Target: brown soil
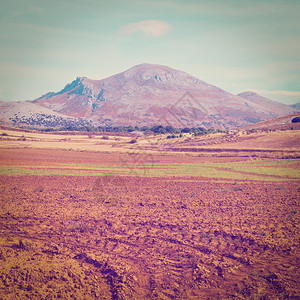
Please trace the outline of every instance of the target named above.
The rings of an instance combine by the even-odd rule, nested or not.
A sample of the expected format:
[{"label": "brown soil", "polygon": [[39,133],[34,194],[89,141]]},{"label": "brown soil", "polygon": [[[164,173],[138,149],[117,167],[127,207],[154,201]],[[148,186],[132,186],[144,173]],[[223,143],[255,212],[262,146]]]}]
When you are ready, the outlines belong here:
[{"label": "brown soil", "polygon": [[[42,149],[1,149],[0,154],[0,165],[55,165],[63,163],[76,164],[100,164],[117,165],[135,154],[139,156],[139,152],[133,150],[126,153],[102,153],[96,152],[56,150]],[[157,154],[154,156],[155,160],[165,164],[172,163],[190,163],[213,162],[217,162],[240,161],[249,160],[249,157],[212,157],[192,156],[184,154],[161,155]]]},{"label": "brown soil", "polygon": [[[101,177],[83,176],[28,176],[0,176],[1,211],[0,216],[0,299],[206,299],[296,299],[300,296],[299,281],[299,229],[300,225],[299,182],[294,181],[284,182],[228,181],[195,177],[130,177],[108,176]],[[120,158],[117,154],[25,149],[6,150],[2,149],[0,155],[2,165],[48,165],[58,163],[105,163],[118,166]],[[207,157],[173,156],[159,156],[161,164],[187,162],[208,162]],[[246,159],[238,158],[212,157],[211,161],[228,161]]]}]

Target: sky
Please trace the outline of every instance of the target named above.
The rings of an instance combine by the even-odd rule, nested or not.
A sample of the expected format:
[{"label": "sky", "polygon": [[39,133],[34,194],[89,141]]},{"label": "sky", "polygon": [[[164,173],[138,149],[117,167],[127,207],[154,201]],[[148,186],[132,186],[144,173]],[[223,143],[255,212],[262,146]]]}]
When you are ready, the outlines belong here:
[{"label": "sky", "polygon": [[121,72],[141,63],[149,63],[165,65],[185,72],[234,94],[250,90],[277,101],[288,104],[300,102],[300,0],[181,0],[112,0],[108,1],[100,0],[0,0],[0,101],[33,100],[50,91],[58,92],[68,83],[81,76],[99,80]]}]

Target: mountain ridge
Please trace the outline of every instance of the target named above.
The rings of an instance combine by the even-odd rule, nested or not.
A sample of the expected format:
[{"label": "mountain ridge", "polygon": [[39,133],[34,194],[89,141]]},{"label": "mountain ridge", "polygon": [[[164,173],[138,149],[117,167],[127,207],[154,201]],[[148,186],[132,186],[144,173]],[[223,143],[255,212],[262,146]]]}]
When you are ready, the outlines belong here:
[{"label": "mountain ridge", "polygon": [[[276,117],[278,117],[283,108],[283,107],[282,103],[278,102],[262,96],[254,92],[250,91],[248,91],[240,93],[237,95],[254,103],[270,107],[275,115],[273,116]],[[289,113],[288,111],[288,107],[292,107],[287,105],[284,107],[286,108],[286,112],[284,115]]]},{"label": "mountain ridge", "polygon": [[81,118],[103,125],[121,125],[146,126],[159,124],[164,125],[171,125],[175,127],[198,127],[221,129],[230,129],[243,126],[287,114],[295,112],[293,108],[275,101],[265,98],[262,102],[232,94],[220,88],[205,82],[185,72],[161,65],[143,63],[99,81],[85,77],[78,77],[58,92],[49,92],[31,102],[41,108],[46,108],[68,117]]}]

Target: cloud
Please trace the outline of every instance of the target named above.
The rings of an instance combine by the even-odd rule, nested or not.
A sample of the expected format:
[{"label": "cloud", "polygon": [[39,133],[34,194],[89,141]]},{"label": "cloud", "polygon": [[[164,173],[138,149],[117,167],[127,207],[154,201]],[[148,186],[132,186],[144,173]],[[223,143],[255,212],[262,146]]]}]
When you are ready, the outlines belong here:
[{"label": "cloud", "polygon": [[163,21],[157,20],[146,20],[144,21],[137,22],[133,23],[130,23],[121,27],[121,31],[126,34],[133,34],[140,31],[149,36],[157,37],[158,36],[163,35],[168,32],[171,28],[171,26],[167,23]]},{"label": "cloud", "polygon": [[36,6],[32,7],[32,12],[38,14],[40,14],[44,12],[43,8],[39,6]]}]

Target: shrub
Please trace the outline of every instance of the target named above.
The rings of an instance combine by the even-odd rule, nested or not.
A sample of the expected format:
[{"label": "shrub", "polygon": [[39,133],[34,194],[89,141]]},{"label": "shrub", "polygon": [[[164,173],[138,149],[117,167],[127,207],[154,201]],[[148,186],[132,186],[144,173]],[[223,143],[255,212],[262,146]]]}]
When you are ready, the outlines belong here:
[{"label": "shrub", "polygon": [[174,134],[170,135],[169,136],[168,134],[167,139],[173,138],[177,138],[179,136],[174,135]]},{"label": "shrub", "polygon": [[137,140],[136,139],[132,139],[132,141],[131,139],[129,143],[133,144],[137,142]]},{"label": "shrub", "polygon": [[192,131],[192,129],[187,127],[185,128],[184,128],[180,131],[183,133],[188,133]]},{"label": "shrub", "polygon": [[294,118],[293,118],[291,122],[294,123],[300,122],[300,117],[299,116]]}]

